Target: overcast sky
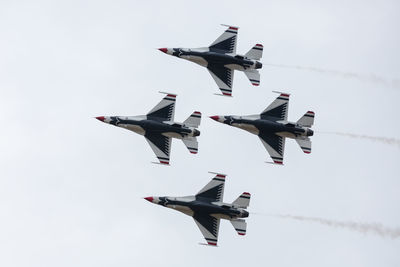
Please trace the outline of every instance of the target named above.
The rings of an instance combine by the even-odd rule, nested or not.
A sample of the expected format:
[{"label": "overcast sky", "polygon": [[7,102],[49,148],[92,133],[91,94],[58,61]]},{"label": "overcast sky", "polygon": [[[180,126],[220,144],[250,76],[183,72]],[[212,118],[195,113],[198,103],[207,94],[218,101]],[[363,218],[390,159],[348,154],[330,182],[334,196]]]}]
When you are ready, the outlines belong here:
[{"label": "overcast sky", "polygon": [[[247,236],[239,237],[228,221],[221,221],[218,249],[199,245],[204,239],[191,217],[151,204],[141,197],[162,195],[179,196],[194,194],[213,178],[207,171],[227,173],[224,201],[231,202],[244,190],[252,193],[250,212],[265,214],[287,214],[317,217],[340,221],[379,222],[388,227],[400,227],[400,175],[400,146],[317,132],[332,131],[399,138],[399,89],[377,83],[309,71],[265,66],[261,70],[261,86],[253,87],[243,73],[235,72],[233,98],[214,96],[219,90],[206,70],[192,63],[165,55],[156,49],[160,47],[208,47],[225,29],[221,23],[239,26],[237,52],[245,54],[256,42],[264,45],[263,63],[305,66],[379,76],[390,81],[400,78],[399,1],[132,1],[4,1],[0,3],[0,226],[0,266],[7,266],[198,266],[305,266],[309,267],[372,266],[398,267],[400,263],[400,239],[392,239],[312,223],[253,214],[248,218]],[[164,97],[158,91],[177,93],[175,120],[182,121],[196,109],[203,113],[198,155],[191,155],[179,140],[173,140],[170,167],[151,164],[156,158],[144,138],[134,133],[99,122],[92,117],[104,115],[144,115]],[[246,115],[259,113],[277,97],[271,90],[290,92],[289,120],[296,121],[309,109],[316,112],[312,154],[304,154],[294,140],[286,140],[285,167],[263,163],[270,157],[257,137],[241,130],[217,123],[206,116],[215,115]]]}]

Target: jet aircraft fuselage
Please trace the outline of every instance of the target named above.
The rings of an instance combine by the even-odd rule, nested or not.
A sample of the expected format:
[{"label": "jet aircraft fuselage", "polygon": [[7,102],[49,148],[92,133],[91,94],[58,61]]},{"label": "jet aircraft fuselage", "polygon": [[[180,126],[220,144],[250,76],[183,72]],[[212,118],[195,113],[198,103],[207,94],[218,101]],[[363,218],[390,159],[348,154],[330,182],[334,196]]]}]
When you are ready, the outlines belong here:
[{"label": "jet aircraft fuselage", "polygon": [[302,126],[292,122],[280,122],[276,121],[276,118],[269,118],[267,117],[263,118],[259,115],[251,115],[249,116],[212,116],[211,118],[219,122],[239,128],[247,131],[257,135],[261,133],[268,133],[275,134],[279,136],[291,138],[296,138],[302,136],[313,136],[313,131],[307,127]]},{"label": "jet aircraft fuselage", "polygon": [[234,207],[232,204],[220,202],[211,202],[210,199],[193,196],[179,197],[146,197],[145,199],[155,204],[156,204],[179,211],[187,215],[192,216],[195,214],[209,215],[218,218],[231,220],[232,219],[245,218],[249,216],[249,213],[245,209],[239,208]]},{"label": "jet aircraft fuselage", "polygon": [[258,69],[262,68],[262,63],[256,60],[253,60],[241,55],[229,54],[224,51],[220,51],[216,50],[210,52],[208,48],[197,48],[193,49],[185,48],[163,48],[159,50],[173,56],[191,61],[200,65],[204,67],[208,67],[208,65],[219,65],[234,70],[238,70],[242,71],[252,69]]},{"label": "jet aircraft fuselage", "polygon": [[143,135],[151,133],[161,134],[165,136],[181,139],[185,137],[195,137],[200,135],[200,131],[192,127],[188,127],[182,124],[174,122],[163,122],[161,118],[154,117],[150,118],[147,116],[132,116],[128,117],[120,116],[113,116],[109,117],[98,117],[98,119],[102,121],[119,127],[124,128],[137,133]]}]

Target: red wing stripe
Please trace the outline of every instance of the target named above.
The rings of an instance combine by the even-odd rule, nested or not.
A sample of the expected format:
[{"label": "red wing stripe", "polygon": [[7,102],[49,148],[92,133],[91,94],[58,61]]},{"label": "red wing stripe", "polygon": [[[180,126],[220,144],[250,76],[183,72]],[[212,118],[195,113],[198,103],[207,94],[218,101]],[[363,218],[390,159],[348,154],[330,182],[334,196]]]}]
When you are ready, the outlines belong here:
[{"label": "red wing stripe", "polygon": [[282,97],[280,96],[276,99],[287,101],[289,101],[289,98],[287,97]]}]

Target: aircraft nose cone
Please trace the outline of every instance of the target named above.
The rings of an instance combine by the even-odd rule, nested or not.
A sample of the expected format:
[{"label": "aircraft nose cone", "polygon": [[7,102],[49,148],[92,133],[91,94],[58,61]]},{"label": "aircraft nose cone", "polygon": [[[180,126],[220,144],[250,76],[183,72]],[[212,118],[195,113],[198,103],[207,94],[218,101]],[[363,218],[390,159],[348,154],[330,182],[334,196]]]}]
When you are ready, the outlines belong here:
[{"label": "aircraft nose cone", "polygon": [[150,202],[153,202],[154,198],[152,197],[145,197],[144,199]]},{"label": "aircraft nose cone", "polygon": [[210,116],[210,118],[216,121],[219,121],[219,116]]},{"label": "aircraft nose cone", "polygon": [[98,120],[104,122],[105,118],[104,116],[100,116],[95,118]]},{"label": "aircraft nose cone", "polygon": [[167,53],[168,51],[168,49],[166,48],[160,48],[158,49],[164,53]]}]

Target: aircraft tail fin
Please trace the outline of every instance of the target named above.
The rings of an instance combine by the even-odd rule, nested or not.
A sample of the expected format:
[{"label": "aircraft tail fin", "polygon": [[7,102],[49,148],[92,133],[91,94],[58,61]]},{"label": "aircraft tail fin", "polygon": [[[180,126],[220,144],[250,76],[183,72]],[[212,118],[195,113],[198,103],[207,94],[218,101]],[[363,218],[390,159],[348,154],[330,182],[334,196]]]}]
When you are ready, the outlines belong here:
[{"label": "aircraft tail fin", "polygon": [[187,137],[182,139],[183,142],[188,149],[190,153],[195,154],[199,153],[198,152],[198,142],[196,137]]},{"label": "aircraft tail fin", "polygon": [[300,147],[303,151],[305,153],[310,154],[311,152],[311,140],[307,137],[303,137],[301,138],[297,138],[295,139],[297,143],[298,143]]},{"label": "aircraft tail fin", "polygon": [[305,127],[311,127],[313,125],[314,121],[315,113],[312,111],[307,111],[297,122],[297,124],[299,124]]},{"label": "aircraft tail fin", "polygon": [[232,206],[233,205],[236,207],[243,208],[247,208],[249,206],[251,194],[247,192],[243,192],[236,200],[232,202]]},{"label": "aircraft tail fin", "polygon": [[258,70],[252,69],[250,70],[248,70],[244,71],[245,75],[246,75],[252,84],[252,85],[257,86],[259,86],[260,82],[260,72],[259,74]]},{"label": "aircraft tail fin", "polygon": [[200,125],[201,119],[201,112],[197,111],[195,111],[182,123],[187,126],[196,128]]},{"label": "aircraft tail fin", "polygon": [[235,229],[239,235],[245,235],[246,233],[247,224],[245,220],[241,219],[233,219],[235,220],[230,220],[230,221],[232,225]]},{"label": "aircraft tail fin", "polygon": [[245,55],[245,57],[255,60],[260,60],[262,56],[263,52],[263,45],[259,44],[255,44]]}]

